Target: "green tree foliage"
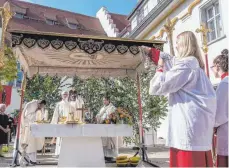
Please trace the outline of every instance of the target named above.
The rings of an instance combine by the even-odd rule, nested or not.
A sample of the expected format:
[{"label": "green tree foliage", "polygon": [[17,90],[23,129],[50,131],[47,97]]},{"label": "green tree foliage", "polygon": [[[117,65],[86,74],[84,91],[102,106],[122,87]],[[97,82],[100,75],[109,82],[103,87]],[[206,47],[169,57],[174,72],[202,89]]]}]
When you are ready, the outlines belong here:
[{"label": "green tree foliage", "polygon": [[[86,107],[90,109],[92,113],[93,111],[94,117],[98,113],[103,104],[102,100],[103,96],[107,93],[110,95],[112,103],[117,107],[127,107],[133,118],[134,122],[134,138],[126,138],[126,142],[131,142],[138,143],[139,131],[139,112],[138,97],[137,90],[136,81],[130,78],[116,79],[111,78],[107,79],[104,78],[100,79],[91,78],[86,80],[82,80],[76,76],[73,81],[73,86],[78,92],[80,94],[85,98],[86,102]],[[147,130],[151,128],[157,129],[161,123],[160,124],[160,119],[166,116],[167,108],[167,99],[164,97],[154,96],[150,96],[148,92],[149,88],[149,82],[152,77],[154,73],[153,71],[149,73],[144,73],[140,75],[141,83],[141,92],[143,115],[143,127]]]},{"label": "green tree foliage", "polygon": [[3,58],[4,67],[1,69],[0,70],[0,82],[1,80],[0,87],[0,91],[2,88],[2,82],[9,82],[15,80],[17,77],[17,63],[16,58],[13,53],[12,49],[8,47],[6,47],[5,50],[5,54]]},{"label": "green tree foliage", "polygon": [[[77,77],[74,77],[72,87],[76,89],[79,94],[85,99],[85,103],[86,107],[90,109],[94,116],[98,113],[103,104],[102,98],[107,92],[110,96],[113,104],[117,107],[124,107],[129,109],[129,111],[133,118],[134,122],[134,134],[133,138],[127,138],[125,139],[127,143],[133,142],[138,144],[139,136],[139,113],[138,98],[136,82],[135,80],[128,78],[117,79],[111,78],[100,78],[102,79],[91,78],[83,80]],[[143,115],[143,127],[147,130],[152,128],[156,129],[160,124],[160,119],[166,116],[167,108],[167,101],[165,97],[153,96],[148,95],[149,86],[149,82],[153,75],[154,75],[154,71],[149,73],[145,73],[141,74],[140,78],[141,82],[141,92]],[[60,101],[60,91],[63,87],[63,79],[56,77],[50,77],[48,76],[42,77],[38,75],[33,78],[28,80],[26,90],[25,97],[27,101],[31,101],[33,99],[43,99],[47,100],[47,106],[51,116],[56,102]]]}]

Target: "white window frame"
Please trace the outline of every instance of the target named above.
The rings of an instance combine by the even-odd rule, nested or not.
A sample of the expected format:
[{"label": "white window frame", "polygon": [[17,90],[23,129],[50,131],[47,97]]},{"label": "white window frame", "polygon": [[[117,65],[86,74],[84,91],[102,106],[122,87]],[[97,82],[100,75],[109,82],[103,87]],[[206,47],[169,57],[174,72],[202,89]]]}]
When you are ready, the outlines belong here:
[{"label": "white window frame", "polygon": [[164,0],[157,0],[157,2],[158,4],[162,2]]},{"label": "white window frame", "polygon": [[[208,23],[213,20],[214,20],[215,38],[216,39],[210,39],[210,34],[208,34],[208,43],[211,43],[218,40],[219,39],[221,39],[224,35],[223,20],[220,0],[212,0],[208,1],[202,8],[201,6],[201,21],[205,23],[208,28]],[[208,17],[208,9],[209,11],[212,7],[213,9],[213,17],[211,18]],[[215,4],[219,3],[217,4],[219,4],[219,12],[217,15],[215,9]],[[217,25],[216,20],[216,19],[219,15],[220,19],[220,25]],[[221,34],[219,35],[217,30],[218,30],[220,29]],[[220,26],[221,24],[221,28]]]},{"label": "white window frame", "polygon": [[25,15],[21,13],[17,12],[13,15],[17,18],[22,19],[23,19]]},{"label": "white window frame", "polygon": [[51,19],[46,18],[46,23],[49,25],[55,25],[56,23],[56,21]]},{"label": "white window frame", "polygon": [[141,23],[145,16],[144,13],[144,11],[145,13],[144,8],[142,8],[138,11],[137,20],[137,24]]},{"label": "white window frame", "polygon": [[127,32],[121,37],[123,38],[127,38],[129,36],[129,32]]},{"label": "white window frame", "polygon": [[72,23],[68,22],[68,27],[71,29],[77,29],[78,28],[78,24],[74,23]]},{"label": "white window frame", "polygon": [[144,7],[144,17],[146,17],[149,13],[149,6],[147,2]]},{"label": "white window frame", "polygon": [[138,16],[135,16],[131,22],[131,28],[132,30],[137,27],[138,23],[138,18],[137,20]]}]

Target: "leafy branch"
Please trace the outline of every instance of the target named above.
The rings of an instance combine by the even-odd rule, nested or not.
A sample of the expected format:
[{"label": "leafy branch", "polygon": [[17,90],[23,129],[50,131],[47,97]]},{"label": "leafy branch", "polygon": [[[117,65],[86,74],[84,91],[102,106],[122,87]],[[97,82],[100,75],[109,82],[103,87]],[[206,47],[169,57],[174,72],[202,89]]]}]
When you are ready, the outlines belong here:
[{"label": "leafy branch", "polygon": [[17,77],[17,61],[11,48],[7,47],[5,49],[5,54],[3,58],[3,61],[4,65],[0,70],[0,90],[2,90],[2,83],[5,82],[9,82],[15,80]]}]

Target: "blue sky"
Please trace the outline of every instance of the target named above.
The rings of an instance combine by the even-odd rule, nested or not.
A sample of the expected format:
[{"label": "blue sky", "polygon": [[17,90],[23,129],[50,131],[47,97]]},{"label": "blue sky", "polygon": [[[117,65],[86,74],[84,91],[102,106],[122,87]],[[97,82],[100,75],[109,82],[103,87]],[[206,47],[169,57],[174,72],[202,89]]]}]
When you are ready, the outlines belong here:
[{"label": "blue sky", "polygon": [[107,7],[108,10],[112,13],[116,13],[128,15],[130,13],[137,3],[137,0],[22,0],[25,1],[32,2],[34,3],[52,7],[60,9],[66,10],[91,16],[95,16],[96,12],[103,6]]}]

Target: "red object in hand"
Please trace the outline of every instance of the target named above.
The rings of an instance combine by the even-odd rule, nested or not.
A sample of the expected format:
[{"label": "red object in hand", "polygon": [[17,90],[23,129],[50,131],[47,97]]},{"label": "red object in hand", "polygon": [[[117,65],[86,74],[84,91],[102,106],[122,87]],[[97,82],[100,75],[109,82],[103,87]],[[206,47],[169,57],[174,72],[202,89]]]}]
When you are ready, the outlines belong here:
[{"label": "red object in hand", "polygon": [[163,69],[158,69],[157,72],[163,72]]},{"label": "red object in hand", "polygon": [[158,63],[160,55],[160,50],[154,49],[156,48],[151,48],[150,55],[151,53],[150,57],[153,62],[157,65],[158,65]]}]

